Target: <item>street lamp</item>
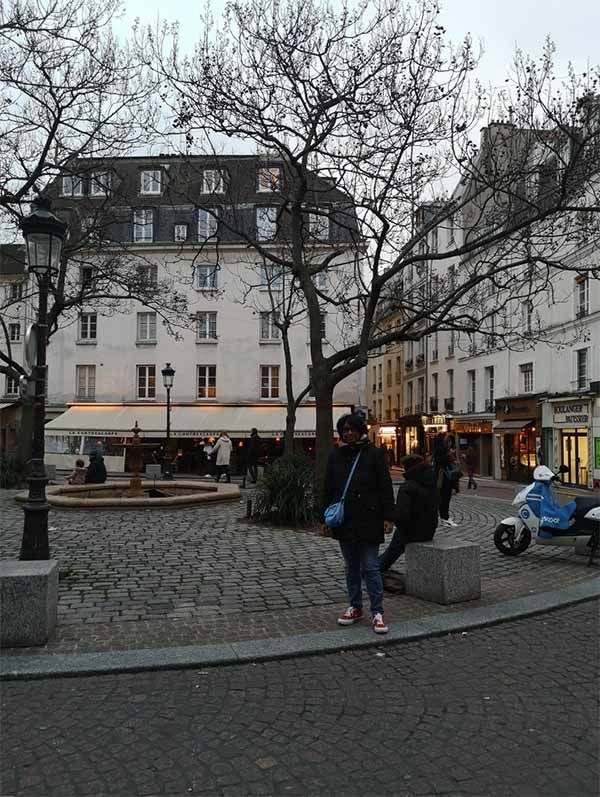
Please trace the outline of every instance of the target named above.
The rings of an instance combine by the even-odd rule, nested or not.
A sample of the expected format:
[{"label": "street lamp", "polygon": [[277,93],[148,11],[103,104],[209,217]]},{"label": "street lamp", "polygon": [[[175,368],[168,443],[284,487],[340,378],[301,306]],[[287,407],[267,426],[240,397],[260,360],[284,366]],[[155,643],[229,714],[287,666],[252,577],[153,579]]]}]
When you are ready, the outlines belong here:
[{"label": "street lamp", "polygon": [[66,225],[51,212],[49,199],[39,196],[32,203],[30,215],[22,219],[19,225],[25,241],[29,272],[34,274],[38,283],[38,318],[31,335],[36,354],[31,376],[35,386],[33,416],[33,427],[28,499],[24,506],[24,527],[20,555],[20,560],[46,560],[50,558],[48,535],[48,516],[49,506],[46,499],[47,479],[44,462],[45,443],[44,439],[45,403],[47,380],[46,354],[47,338],[47,304],[51,272],[57,272],[60,265],[63,244],[66,234]]},{"label": "street lamp", "polygon": [[166,363],[166,367],[162,369],[163,384],[167,392],[167,411],[166,434],[166,439],[162,466],[163,474],[163,478],[170,481],[173,477],[171,470],[171,464],[169,452],[170,434],[170,392],[174,382],[175,370],[171,367],[170,363]]}]

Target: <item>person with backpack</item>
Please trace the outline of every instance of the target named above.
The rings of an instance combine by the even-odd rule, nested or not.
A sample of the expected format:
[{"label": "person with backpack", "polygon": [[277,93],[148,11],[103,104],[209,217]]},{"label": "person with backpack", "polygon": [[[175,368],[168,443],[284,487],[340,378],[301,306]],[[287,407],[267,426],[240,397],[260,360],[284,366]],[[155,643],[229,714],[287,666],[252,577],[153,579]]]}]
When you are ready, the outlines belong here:
[{"label": "person with backpack", "polygon": [[454,528],[458,525],[450,518],[449,510],[452,493],[455,483],[460,476],[460,470],[456,465],[455,457],[451,449],[451,441],[446,433],[441,432],[435,437],[433,457],[437,488],[439,493],[439,513],[443,524]]},{"label": "person with backpack", "polygon": [[383,585],[378,559],[379,546],[384,540],[384,533],[391,533],[395,514],[393,487],[383,449],[377,447],[368,440],[366,424],[362,415],[350,414],[341,417],[336,424],[341,444],[332,450],[328,459],[322,494],[323,522],[321,526],[321,536],[330,536],[339,541],[345,564],[349,606],[337,621],[340,626],[352,625],[363,618],[362,577],[364,576],[370,601],[372,627],[375,633],[384,634],[388,632],[383,613]]},{"label": "person with backpack", "polygon": [[380,572],[385,573],[404,552],[407,544],[414,542],[424,542],[433,539],[438,523],[439,494],[434,469],[419,455],[410,455],[403,458],[402,463],[405,481],[399,486],[396,502],[395,532],[387,548],[379,557]]}]

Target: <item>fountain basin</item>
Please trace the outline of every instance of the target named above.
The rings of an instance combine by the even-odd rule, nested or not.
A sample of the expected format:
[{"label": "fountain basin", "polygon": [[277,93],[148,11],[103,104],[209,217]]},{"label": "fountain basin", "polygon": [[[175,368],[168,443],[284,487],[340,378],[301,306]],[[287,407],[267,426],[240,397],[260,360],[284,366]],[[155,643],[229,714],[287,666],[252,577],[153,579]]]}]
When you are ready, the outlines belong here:
[{"label": "fountain basin", "polygon": [[[238,485],[179,480],[166,482],[144,481],[140,482],[143,495],[131,495],[131,489],[128,482],[107,482],[103,484],[87,485],[55,485],[47,488],[47,500],[50,505],[62,508],[163,508],[224,501],[239,500],[240,490]],[[16,501],[25,502],[28,496],[27,492],[16,494]]]}]

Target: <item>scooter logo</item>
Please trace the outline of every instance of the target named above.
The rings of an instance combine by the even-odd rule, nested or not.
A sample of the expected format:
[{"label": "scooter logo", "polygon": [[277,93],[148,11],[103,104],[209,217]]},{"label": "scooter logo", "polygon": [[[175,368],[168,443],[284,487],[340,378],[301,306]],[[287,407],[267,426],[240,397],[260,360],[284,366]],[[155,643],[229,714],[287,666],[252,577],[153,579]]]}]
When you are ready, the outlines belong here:
[{"label": "scooter logo", "polygon": [[521,517],[524,519],[528,519],[530,515],[530,513],[528,509],[522,509],[521,512]]},{"label": "scooter logo", "polygon": [[543,525],[558,525],[560,522],[560,518],[556,517],[548,516],[542,516],[541,520]]}]

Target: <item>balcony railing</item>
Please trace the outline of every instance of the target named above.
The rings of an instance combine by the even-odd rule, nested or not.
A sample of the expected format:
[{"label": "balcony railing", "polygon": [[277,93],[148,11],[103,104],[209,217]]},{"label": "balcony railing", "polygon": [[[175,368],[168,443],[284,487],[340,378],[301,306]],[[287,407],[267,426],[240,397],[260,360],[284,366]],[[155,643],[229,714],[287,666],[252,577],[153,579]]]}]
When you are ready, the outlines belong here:
[{"label": "balcony railing", "polygon": [[416,357],[416,365],[418,366],[423,364],[425,360],[425,355],[423,354],[418,354]]},{"label": "balcony railing", "polygon": [[396,384],[400,384],[401,382],[401,371],[396,371],[395,374],[395,382]]},{"label": "balcony railing", "polygon": [[438,397],[430,397],[429,400],[429,404],[430,410],[433,414],[434,413],[438,411],[439,402]]},{"label": "balcony railing", "polygon": [[408,370],[412,369],[413,365],[413,361],[412,358],[410,358],[405,360],[405,369]]},{"label": "balcony railing", "polygon": [[485,412],[491,413],[495,412],[495,401],[492,399],[486,399],[485,402]]},{"label": "balcony railing", "polygon": [[451,398],[445,398],[444,401],[444,409],[447,411],[453,411],[454,409],[454,397],[449,397]]},{"label": "balcony railing", "polygon": [[431,358],[432,362],[437,361],[439,358],[439,354],[438,349],[434,349],[433,351],[432,349]]},{"label": "balcony railing", "polygon": [[421,402],[416,402],[414,408],[414,414],[418,414],[423,412],[423,403]]},{"label": "balcony railing", "polygon": [[474,401],[471,401],[467,402],[467,412],[470,413],[474,413],[475,411],[475,403]]},{"label": "balcony railing", "polygon": [[582,306],[577,308],[576,313],[576,318],[579,319],[583,318],[587,316],[589,312],[589,308],[586,306]]},{"label": "balcony railing", "polygon": [[454,357],[455,351],[454,346],[448,346],[447,352],[447,357]]},{"label": "balcony railing", "polygon": [[373,383],[372,388],[372,392],[375,393],[377,388],[377,384],[375,383]]},{"label": "balcony railing", "polygon": [[383,383],[384,382],[380,381],[378,383],[378,392],[382,392],[383,390]]}]

